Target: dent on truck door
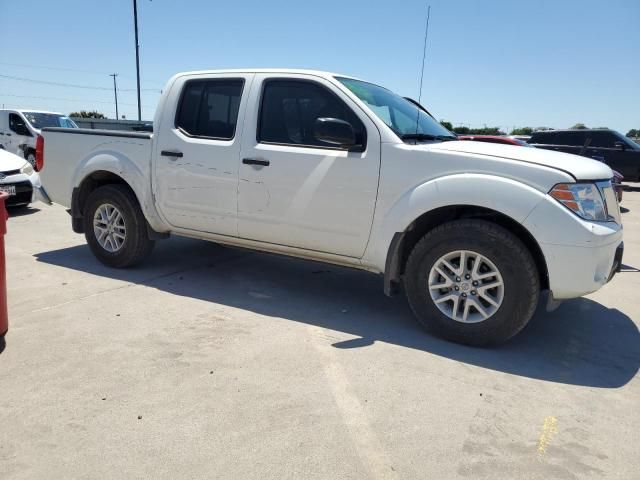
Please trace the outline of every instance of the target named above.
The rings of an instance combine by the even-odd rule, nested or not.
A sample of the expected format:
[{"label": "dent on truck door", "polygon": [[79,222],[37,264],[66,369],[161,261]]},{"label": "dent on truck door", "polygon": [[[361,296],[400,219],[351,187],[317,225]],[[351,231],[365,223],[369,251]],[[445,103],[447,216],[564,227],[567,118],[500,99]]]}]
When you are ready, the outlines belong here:
[{"label": "dent on truck door", "polygon": [[156,195],[160,212],[173,227],[209,232],[237,237],[237,202],[238,158],[240,150],[241,119],[251,75],[212,74],[179,81],[176,87],[180,93],[175,100],[177,107],[168,109],[163,117],[155,149],[156,161]]},{"label": "dent on truck door", "polygon": [[[246,135],[243,141],[238,190],[238,230],[241,238],[354,257],[362,257],[368,240],[376,201],[380,156],[380,142],[379,133],[370,119],[350,105],[319,80],[270,78],[265,75],[256,77],[247,112]],[[316,118],[337,118],[351,123],[363,148],[350,151],[317,140],[313,133]]]}]

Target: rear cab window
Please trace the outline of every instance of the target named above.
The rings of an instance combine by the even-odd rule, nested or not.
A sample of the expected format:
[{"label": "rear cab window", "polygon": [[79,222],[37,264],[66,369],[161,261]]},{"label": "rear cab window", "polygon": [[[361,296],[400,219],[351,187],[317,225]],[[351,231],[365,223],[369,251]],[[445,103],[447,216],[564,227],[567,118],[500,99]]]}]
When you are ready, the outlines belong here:
[{"label": "rear cab window", "polygon": [[555,140],[558,134],[554,132],[534,132],[529,142],[533,144],[547,144],[551,145],[555,144]]},{"label": "rear cab window", "polygon": [[175,127],[188,136],[202,138],[225,140],[230,140],[234,138],[235,134],[240,103],[244,86],[244,79],[225,78],[216,79],[190,80],[186,82],[182,92],[175,119]]}]

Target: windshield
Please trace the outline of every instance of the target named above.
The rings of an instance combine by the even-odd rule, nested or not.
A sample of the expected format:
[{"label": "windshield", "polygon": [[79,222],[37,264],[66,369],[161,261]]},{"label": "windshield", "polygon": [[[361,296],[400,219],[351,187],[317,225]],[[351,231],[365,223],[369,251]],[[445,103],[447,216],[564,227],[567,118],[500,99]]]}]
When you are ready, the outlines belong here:
[{"label": "windshield", "polygon": [[455,135],[442,126],[439,122],[408,100],[382,87],[367,82],[346,78],[336,78],[361,100],[386,124],[401,138],[410,138],[415,140],[428,139],[434,140],[455,139]]},{"label": "windshield", "polygon": [[33,128],[40,129],[47,127],[78,128],[78,126],[68,117],[63,115],[51,113],[29,112],[23,112],[24,115]]}]

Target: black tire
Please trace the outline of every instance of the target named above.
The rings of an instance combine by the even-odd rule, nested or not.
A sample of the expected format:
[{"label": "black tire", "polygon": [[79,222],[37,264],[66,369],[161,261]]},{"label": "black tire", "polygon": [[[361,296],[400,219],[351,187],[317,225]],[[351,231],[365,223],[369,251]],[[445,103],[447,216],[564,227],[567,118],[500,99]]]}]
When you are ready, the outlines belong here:
[{"label": "black tire", "polygon": [[25,160],[26,160],[31,164],[33,168],[37,168],[36,167],[35,150],[28,150],[25,155]]},{"label": "black tire", "polygon": [[[536,264],[530,252],[518,238],[505,229],[491,222],[473,219],[451,221],[441,225],[428,232],[414,247],[407,260],[404,279],[406,293],[410,306],[421,324],[441,337],[454,342],[478,346],[501,343],[511,338],[525,327],[535,312],[539,300],[540,283]],[[464,323],[454,320],[440,311],[432,299],[428,288],[429,274],[436,261],[446,254],[458,250],[468,250],[481,254],[492,262],[500,272],[504,283],[504,298],[496,312],[486,319],[477,323]]]},{"label": "black tire", "polygon": [[[114,184],[100,187],[93,191],[88,197],[83,214],[83,223],[86,240],[93,254],[105,265],[116,268],[123,268],[133,266],[143,261],[153,250],[154,242],[148,238],[146,221],[134,193],[126,185]],[[94,216],[99,207],[104,204],[110,204],[114,206],[121,212],[126,230],[125,240],[120,249],[114,252],[110,252],[101,246],[96,237],[93,224]]]}]

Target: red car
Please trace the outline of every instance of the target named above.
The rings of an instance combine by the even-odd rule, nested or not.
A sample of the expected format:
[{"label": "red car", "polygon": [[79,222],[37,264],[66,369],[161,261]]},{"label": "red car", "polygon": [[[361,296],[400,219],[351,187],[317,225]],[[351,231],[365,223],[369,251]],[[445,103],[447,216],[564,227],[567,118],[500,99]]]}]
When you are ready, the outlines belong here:
[{"label": "red car", "polygon": [[463,136],[458,136],[458,140],[463,140],[484,142],[506,144],[518,146],[523,146],[530,147],[532,146],[522,140],[511,138],[499,136],[487,135],[461,135]]},{"label": "red car", "polygon": [[[460,135],[457,140],[468,141],[474,141],[495,143],[536,148],[522,140],[500,136],[488,135]],[[613,171],[614,176],[612,181],[619,203],[622,201],[623,191],[622,182],[624,178],[622,174],[614,170]]]}]

